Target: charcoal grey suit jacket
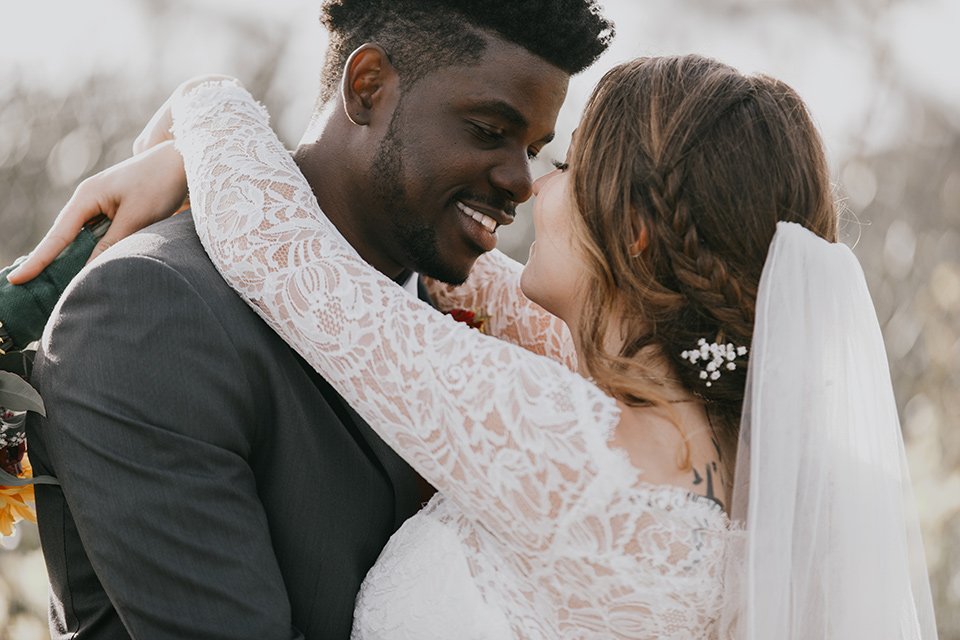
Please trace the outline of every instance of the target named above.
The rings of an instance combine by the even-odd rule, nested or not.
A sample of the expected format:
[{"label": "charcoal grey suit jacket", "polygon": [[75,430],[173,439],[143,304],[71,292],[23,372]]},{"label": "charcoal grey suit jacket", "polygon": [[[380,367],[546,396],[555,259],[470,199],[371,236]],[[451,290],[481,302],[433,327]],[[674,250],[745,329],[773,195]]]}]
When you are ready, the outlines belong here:
[{"label": "charcoal grey suit jacket", "polygon": [[47,419],[31,418],[27,428],[34,472],[55,475],[63,486],[36,488],[41,541],[52,585],[51,626],[53,638],[348,638],[358,586],[390,535],[419,506],[414,472],[371,431],[368,425],[225,284],[201,248],[188,213],[153,226],[119,244],[71,284],[47,326],[32,378],[46,402]]}]

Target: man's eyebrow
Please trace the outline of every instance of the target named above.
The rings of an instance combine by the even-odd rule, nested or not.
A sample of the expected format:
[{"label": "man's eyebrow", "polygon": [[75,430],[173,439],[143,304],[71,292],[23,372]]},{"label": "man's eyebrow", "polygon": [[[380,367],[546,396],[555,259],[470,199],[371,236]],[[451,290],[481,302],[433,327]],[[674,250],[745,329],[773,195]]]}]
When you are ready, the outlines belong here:
[{"label": "man's eyebrow", "polygon": [[475,109],[479,111],[485,111],[502,117],[514,127],[518,129],[525,129],[530,125],[525,117],[514,107],[503,101],[494,100],[490,101],[484,101],[477,104]]},{"label": "man's eyebrow", "polygon": [[[485,111],[499,116],[503,118],[515,128],[520,129],[526,129],[530,124],[523,115],[514,107],[504,101],[494,100],[479,103],[476,108],[480,111]],[[550,143],[555,137],[555,132],[552,131],[542,139],[545,144]]]}]

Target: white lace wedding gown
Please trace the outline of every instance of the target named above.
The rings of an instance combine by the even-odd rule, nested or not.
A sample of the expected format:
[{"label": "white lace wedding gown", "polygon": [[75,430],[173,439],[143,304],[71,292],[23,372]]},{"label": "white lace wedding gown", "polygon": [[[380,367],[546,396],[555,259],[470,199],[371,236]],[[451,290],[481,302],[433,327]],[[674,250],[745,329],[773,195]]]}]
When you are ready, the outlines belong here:
[{"label": "white lace wedding gown", "polygon": [[722,568],[729,521],[717,505],[677,487],[649,485],[623,452],[608,444],[620,414],[614,400],[556,360],[570,364],[573,355],[561,325],[525,300],[516,287],[518,266],[497,253],[483,258],[466,288],[454,295],[462,305],[482,301],[494,332],[546,357],[480,333],[429,308],[365,263],[321,212],[308,185],[267,124],[267,115],[243,90],[233,85],[203,85],[174,102],[175,134],[186,165],[194,214],[201,240],[225,279],[358,410],[374,430],[440,491],[429,505],[395,534],[368,575],[357,601],[353,636],[359,638],[611,638],[652,639],[715,637],[722,592]]}]

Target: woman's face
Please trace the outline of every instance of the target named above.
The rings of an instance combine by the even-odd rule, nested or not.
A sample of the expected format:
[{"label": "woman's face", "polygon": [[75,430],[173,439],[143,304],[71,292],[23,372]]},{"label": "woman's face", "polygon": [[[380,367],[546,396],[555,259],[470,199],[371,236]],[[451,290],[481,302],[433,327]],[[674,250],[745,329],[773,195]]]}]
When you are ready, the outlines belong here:
[{"label": "woman's face", "polygon": [[530,254],[520,280],[521,289],[527,297],[569,324],[579,315],[579,285],[586,272],[586,267],[578,250],[573,234],[572,216],[578,215],[572,189],[572,176],[567,172],[558,169],[539,178],[533,185],[533,192],[536,197],[534,205],[534,219],[536,238],[530,249]]}]

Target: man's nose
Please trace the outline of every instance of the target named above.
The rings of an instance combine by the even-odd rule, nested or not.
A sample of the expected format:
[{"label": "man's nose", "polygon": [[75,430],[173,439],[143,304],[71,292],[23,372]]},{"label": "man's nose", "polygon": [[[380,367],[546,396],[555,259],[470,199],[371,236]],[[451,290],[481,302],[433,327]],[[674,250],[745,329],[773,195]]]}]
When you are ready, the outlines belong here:
[{"label": "man's nose", "polygon": [[491,181],[495,187],[503,193],[507,199],[515,203],[520,203],[529,199],[532,195],[533,183],[526,151],[521,154],[517,154],[492,169],[491,174]]}]

